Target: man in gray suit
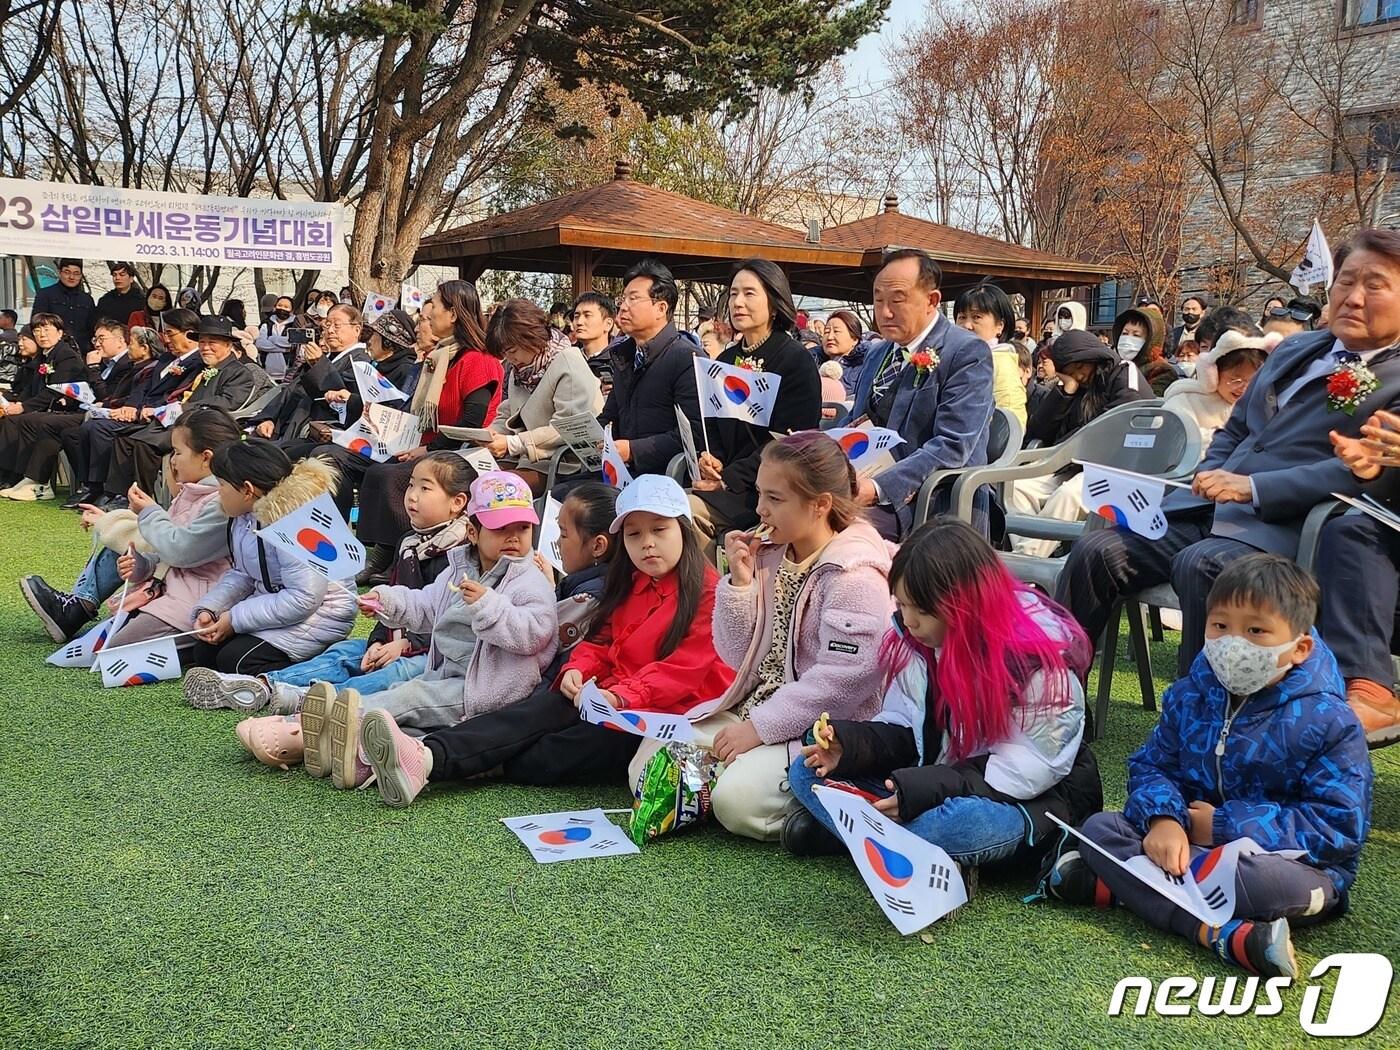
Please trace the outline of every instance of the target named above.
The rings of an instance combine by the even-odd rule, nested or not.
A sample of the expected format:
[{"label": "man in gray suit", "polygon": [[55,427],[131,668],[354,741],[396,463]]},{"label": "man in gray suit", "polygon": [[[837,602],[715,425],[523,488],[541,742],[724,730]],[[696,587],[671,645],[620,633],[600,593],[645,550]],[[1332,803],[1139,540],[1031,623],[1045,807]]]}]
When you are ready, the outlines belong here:
[{"label": "man in gray suit", "polygon": [[[1302,524],[1310,509],[1334,492],[1356,495],[1362,483],[1334,456],[1328,431],[1354,438],[1371,412],[1400,406],[1400,326],[1367,301],[1368,277],[1375,269],[1400,267],[1399,237],[1384,230],[1363,230],[1336,251],[1331,330],[1299,334],[1284,341],[1271,355],[1212,442],[1199,467],[1191,491],[1176,490],[1162,504],[1170,525],[1165,535],[1153,541],[1118,527],[1089,533],[1073,545],[1055,597],[1070,609],[1092,638],[1100,637],[1115,602],[1132,592],[1170,581],[1181,600],[1183,622],[1177,672],[1184,677],[1203,645],[1206,596],[1225,563],[1258,550],[1296,558]],[[1340,372],[1364,375],[1365,369],[1375,376],[1377,387],[1352,403],[1336,404],[1329,396],[1329,379]]]}]

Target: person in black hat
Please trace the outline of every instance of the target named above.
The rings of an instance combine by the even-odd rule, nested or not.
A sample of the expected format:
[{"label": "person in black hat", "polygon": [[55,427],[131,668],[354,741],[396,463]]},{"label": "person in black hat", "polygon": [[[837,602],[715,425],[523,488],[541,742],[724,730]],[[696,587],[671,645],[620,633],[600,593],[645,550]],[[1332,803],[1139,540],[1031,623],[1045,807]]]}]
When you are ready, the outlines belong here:
[{"label": "person in black hat", "polygon": [[[411,397],[417,383],[419,368],[416,352],[416,338],[414,322],[404,310],[395,308],[382,314],[366,327],[369,334],[368,353],[379,373],[400,390]],[[323,443],[304,449],[287,449],[292,458],[308,454],[332,460],[339,467],[340,477],[334,490],[336,502],[347,519],[353,503],[354,492],[373,461],[334,443]],[[344,391],[330,391],[327,396],[346,395],[346,422],[350,423],[360,418],[365,408],[357,389]],[[408,406],[402,401],[385,401],[385,407],[405,410]]]},{"label": "person in black hat", "polygon": [[[186,410],[198,405],[214,405],[235,412],[251,399],[255,386],[255,374],[235,351],[235,338],[232,322],[222,315],[204,315],[199,318],[198,335],[200,361],[204,366],[182,393],[172,397]],[[171,451],[170,430],[156,418],[145,427],[131,434],[118,436],[114,442],[112,462],[104,488],[110,494],[125,494],[133,509],[140,511],[150,500],[162,457]]]}]

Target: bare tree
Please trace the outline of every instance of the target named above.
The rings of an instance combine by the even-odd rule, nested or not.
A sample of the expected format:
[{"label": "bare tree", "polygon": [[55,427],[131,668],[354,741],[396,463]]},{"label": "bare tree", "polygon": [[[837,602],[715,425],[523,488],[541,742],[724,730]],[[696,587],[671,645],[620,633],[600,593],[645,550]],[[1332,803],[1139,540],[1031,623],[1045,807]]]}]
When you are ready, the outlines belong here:
[{"label": "bare tree", "polygon": [[62,0],[0,0],[0,28],[8,40],[24,40],[26,46],[0,49],[0,121],[12,111],[39,76],[49,57],[53,34],[62,11]]}]

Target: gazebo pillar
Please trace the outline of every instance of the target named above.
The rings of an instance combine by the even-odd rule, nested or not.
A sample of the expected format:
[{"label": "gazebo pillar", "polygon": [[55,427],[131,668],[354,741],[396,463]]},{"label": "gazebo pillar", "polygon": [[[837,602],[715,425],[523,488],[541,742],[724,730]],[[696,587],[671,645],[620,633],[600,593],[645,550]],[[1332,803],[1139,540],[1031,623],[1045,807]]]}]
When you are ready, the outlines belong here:
[{"label": "gazebo pillar", "polygon": [[571,248],[571,273],[574,299],[586,292],[593,290],[594,267],[597,253],[592,249],[578,246]]},{"label": "gazebo pillar", "polygon": [[485,257],[472,257],[460,260],[458,264],[458,275],[460,279],[474,283],[479,279],[486,268],[487,261]]}]

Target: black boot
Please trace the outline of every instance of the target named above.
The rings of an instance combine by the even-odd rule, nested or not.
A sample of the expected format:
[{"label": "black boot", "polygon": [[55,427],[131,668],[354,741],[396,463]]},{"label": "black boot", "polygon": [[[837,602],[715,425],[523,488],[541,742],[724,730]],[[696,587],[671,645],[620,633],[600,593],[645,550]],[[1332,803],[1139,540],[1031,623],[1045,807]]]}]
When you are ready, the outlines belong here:
[{"label": "black boot", "polygon": [[795,856],[804,857],[838,855],[847,852],[843,842],[820,822],[810,811],[804,807],[795,810],[786,818],[780,833],[780,844]]},{"label": "black boot", "polygon": [[96,606],[83,598],[55,590],[36,574],[22,578],[20,582],[20,590],[54,642],[62,643],[72,639],[92,620],[96,613]]},{"label": "black boot", "polygon": [[104,497],[102,490],[89,488],[85,491],[76,491],[69,500],[62,504],[62,509],[73,510],[80,510],[83,504],[97,505]]},{"label": "black boot", "polygon": [[387,570],[392,566],[397,552],[393,547],[376,544],[368,548],[366,566],[356,577],[355,582],[357,586],[373,586],[388,582]]}]

